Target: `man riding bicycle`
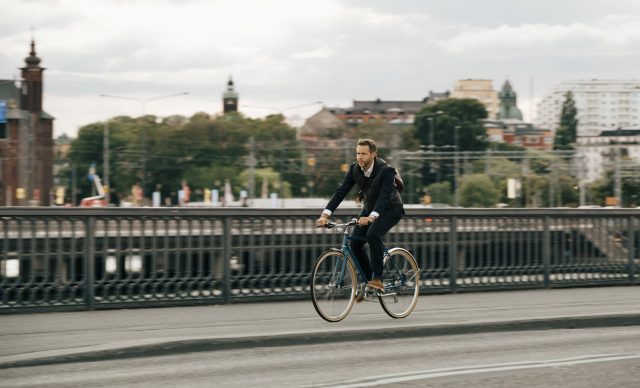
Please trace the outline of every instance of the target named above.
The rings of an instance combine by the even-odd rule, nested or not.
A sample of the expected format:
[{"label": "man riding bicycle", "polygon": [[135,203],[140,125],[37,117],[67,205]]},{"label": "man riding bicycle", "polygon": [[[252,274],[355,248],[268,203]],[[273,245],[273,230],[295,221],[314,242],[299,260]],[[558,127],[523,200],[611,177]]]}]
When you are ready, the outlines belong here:
[{"label": "man riding bicycle", "polygon": [[[384,287],[381,279],[383,271],[384,248],[382,238],[390,229],[398,223],[404,214],[404,209],[396,181],[396,170],[382,159],[377,157],[377,148],[375,142],[370,139],[358,139],[356,150],[357,161],[352,164],[339,186],[319,218],[316,222],[317,226],[323,226],[327,224],[331,215],[347,195],[354,185],[358,185],[360,191],[358,196],[362,202],[363,208],[358,218],[358,225],[352,235],[360,238],[351,241],[352,250],[367,277],[367,287],[382,291]],[[364,243],[369,243],[371,258],[371,263],[364,249]]]}]

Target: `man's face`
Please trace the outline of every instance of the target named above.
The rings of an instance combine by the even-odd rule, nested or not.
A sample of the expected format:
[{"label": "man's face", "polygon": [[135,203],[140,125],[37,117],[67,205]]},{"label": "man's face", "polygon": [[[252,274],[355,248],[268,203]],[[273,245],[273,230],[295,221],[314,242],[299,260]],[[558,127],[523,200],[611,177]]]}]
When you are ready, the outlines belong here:
[{"label": "man's face", "polygon": [[366,170],[370,167],[377,153],[370,151],[369,146],[365,145],[366,146],[358,145],[356,149],[357,162],[360,167]]}]

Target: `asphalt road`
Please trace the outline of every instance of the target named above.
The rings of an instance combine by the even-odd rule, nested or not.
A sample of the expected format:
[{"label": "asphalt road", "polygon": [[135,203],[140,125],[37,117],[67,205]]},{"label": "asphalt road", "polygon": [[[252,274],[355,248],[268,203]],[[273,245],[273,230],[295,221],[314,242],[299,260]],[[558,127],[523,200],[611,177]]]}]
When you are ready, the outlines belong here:
[{"label": "asphalt road", "polygon": [[158,308],[10,315],[0,316],[0,369],[12,366],[58,363],[192,353],[205,351],[364,340],[380,338],[407,338],[485,332],[640,325],[640,286],[484,292],[422,296],[416,309],[408,318],[397,320],[389,318],[375,302],[356,305],[349,316],[342,322],[331,324],[320,319],[309,301]]},{"label": "asphalt road", "polygon": [[574,388],[597,387],[636,388],[640,379],[640,326],[593,329],[572,329],[472,334],[402,339],[346,342],[276,347],[264,347],[125,359],[35,366],[0,370],[0,387],[214,387],[360,387],[371,386],[496,388],[505,387],[553,387]]}]

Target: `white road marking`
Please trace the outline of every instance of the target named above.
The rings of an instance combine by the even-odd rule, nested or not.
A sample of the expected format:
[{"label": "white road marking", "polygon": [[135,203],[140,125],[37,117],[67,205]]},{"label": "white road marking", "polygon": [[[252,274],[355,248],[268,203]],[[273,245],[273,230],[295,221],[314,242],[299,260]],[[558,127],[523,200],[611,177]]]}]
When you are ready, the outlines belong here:
[{"label": "white road marking", "polygon": [[618,355],[614,354],[590,355],[578,357],[552,360],[542,361],[535,361],[512,363],[484,365],[465,367],[436,369],[403,373],[374,376],[362,379],[349,380],[344,382],[327,385],[316,385],[313,387],[321,387],[344,388],[367,387],[386,384],[390,384],[410,381],[460,375],[495,372],[514,370],[538,368],[554,367],[622,360],[640,358],[640,353],[634,354],[622,354]]}]

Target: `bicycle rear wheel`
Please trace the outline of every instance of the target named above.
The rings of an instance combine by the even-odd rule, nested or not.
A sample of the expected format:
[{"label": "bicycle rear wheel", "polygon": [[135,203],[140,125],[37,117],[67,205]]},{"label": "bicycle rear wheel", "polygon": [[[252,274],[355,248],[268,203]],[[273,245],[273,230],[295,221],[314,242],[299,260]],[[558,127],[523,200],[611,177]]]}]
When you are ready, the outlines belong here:
[{"label": "bicycle rear wheel", "polygon": [[382,280],[386,290],[379,297],[382,307],[387,314],[394,318],[403,318],[409,315],[414,309],[418,301],[420,282],[419,283],[420,272],[415,259],[409,252],[401,248],[392,248],[384,261],[384,270]]},{"label": "bicycle rear wheel", "polygon": [[322,318],[330,322],[337,322],[345,318],[350,311],[354,303],[357,284],[357,278],[355,270],[352,263],[346,258],[342,252],[335,250],[331,250],[323,253],[317,260],[311,273],[311,281],[310,286],[311,298],[315,309]]}]

